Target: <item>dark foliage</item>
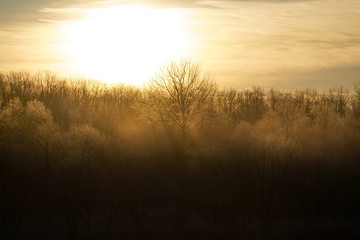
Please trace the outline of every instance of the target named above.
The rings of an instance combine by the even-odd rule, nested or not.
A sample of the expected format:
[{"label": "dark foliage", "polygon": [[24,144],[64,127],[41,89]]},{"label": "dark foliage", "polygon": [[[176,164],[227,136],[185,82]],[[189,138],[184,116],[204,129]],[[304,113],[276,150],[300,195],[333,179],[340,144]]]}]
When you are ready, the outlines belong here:
[{"label": "dark foliage", "polygon": [[[123,85],[108,87],[98,82],[59,78],[50,73],[32,74],[21,72],[0,73],[0,235],[8,239],[150,239],[288,239],[319,238],[345,239],[349,236],[359,236],[360,198],[360,92],[357,86],[353,95],[343,88],[333,89],[326,93],[310,90],[287,92],[257,88],[241,91],[231,90],[219,91],[207,76],[194,74],[187,77],[199,77],[180,84],[192,84],[182,92],[166,91],[169,96],[162,94],[163,87],[155,78],[151,88],[141,89]],[[190,71],[200,71],[196,66]]]}]

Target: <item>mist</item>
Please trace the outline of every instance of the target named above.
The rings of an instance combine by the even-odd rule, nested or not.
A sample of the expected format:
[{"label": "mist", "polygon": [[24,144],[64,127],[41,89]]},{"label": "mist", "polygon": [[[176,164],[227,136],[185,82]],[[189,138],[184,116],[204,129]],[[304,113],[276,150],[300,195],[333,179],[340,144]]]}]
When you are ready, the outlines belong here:
[{"label": "mist", "polygon": [[64,78],[52,73],[0,72],[0,184],[1,190],[0,211],[1,235],[8,239],[188,239],[269,239],[338,238],[359,236],[358,224],[360,211],[360,98],[359,83],[351,90],[340,86],[325,92],[314,89],[286,91],[256,87],[246,90],[224,89],[218,87],[213,76],[204,73],[199,65],[188,59],[164,66],[143,89],[123,84],[109,86],[100,82],[84,79]]}]

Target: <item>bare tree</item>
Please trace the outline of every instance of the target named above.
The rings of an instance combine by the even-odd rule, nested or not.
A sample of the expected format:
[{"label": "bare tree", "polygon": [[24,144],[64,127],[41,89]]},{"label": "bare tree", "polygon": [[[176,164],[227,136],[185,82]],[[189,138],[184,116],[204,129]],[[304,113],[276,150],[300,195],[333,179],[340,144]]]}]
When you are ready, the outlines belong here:
[{"label": "bare tree", "polygon": [[182,144],[188,142],[189,132],[199,127],[210,114],[212,110],[213,102],[217,87],[211,75],[203,73],[199,65],[187,59],[176,62],[171,62],[163,66],[154,76],[149,83],[148,88],[149,97],[152,102],[152,107],[157,118],[162,125],[169,134],[174,137],[179,137]]}]

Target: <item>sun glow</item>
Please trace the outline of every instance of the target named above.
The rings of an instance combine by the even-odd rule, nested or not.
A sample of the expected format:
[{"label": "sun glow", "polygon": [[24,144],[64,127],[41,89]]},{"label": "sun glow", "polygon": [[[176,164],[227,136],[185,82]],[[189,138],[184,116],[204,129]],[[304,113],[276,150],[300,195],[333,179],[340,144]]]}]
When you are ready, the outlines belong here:
[{"label": "sun glow", "polygon": [[63,53],[71,62],[71,67],[87,77],[94,78],[109,83],[121,82],[130,84],[139,85],[150,77],[160,64],[170,58],[177,58],[186,56],[188,48],[191,44],[191,38],[186,30],[187,24],[182,12],[178,9],[158,9],[142,6],[123,6],[112,8],[87,10],[85,19],[70,22],[64,25],[62,29],[66,39],[62,48]]}]

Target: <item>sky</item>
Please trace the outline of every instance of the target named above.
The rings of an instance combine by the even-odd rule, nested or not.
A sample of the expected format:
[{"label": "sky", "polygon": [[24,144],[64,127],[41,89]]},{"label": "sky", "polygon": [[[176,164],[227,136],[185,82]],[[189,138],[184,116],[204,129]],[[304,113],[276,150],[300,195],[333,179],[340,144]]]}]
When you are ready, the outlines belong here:
[{"label": "sky", "polygon": [[0,0],[0,71],[22,70],[29,71],[49,70],[64,74],[83,74],[90,77],[108,79],[130,83],[149,78],[162,62],[170,58],[183,57],[191,58],[202,65],[203,70],[213,73],[219,86],[227,88],[244,89],[256,86],[291,90],[309,88],[327,89],[342,86],[351,89],[360,78],[360,0],[232,0],[228,1],[168,0],[127,1],[115,0],[104,1],[90,0]]}]

